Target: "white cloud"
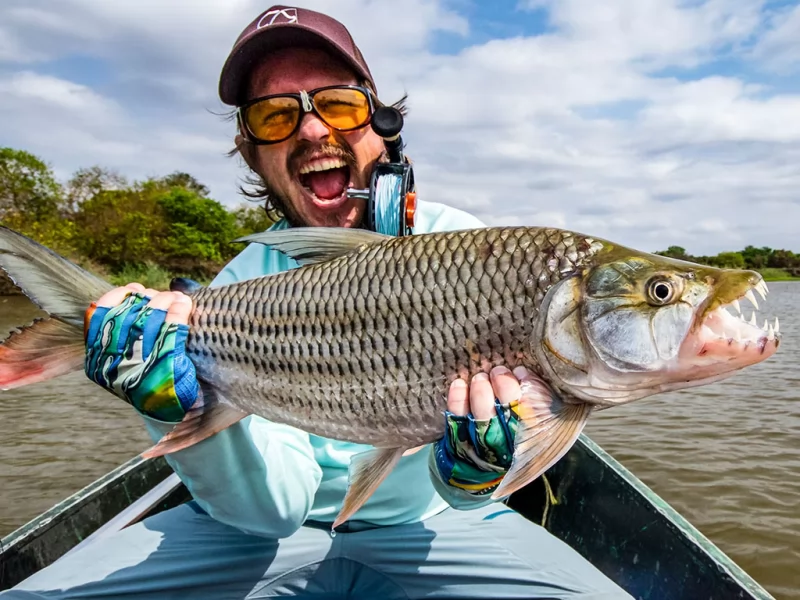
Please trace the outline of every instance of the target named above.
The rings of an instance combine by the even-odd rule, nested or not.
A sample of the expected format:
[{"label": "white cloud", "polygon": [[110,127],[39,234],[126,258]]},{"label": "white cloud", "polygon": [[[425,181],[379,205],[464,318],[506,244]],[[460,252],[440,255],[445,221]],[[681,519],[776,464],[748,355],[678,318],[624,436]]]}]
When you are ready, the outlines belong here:
[{"label": "white cloud", "polygon": [[636,58],[640,66],[693,65],[709,50],[718,49],[729,43],[735,43],[749,34],[759,23],[759,5],[746,0],[712,0],[688,3],[675,0],[618,0],[614,2],[587,2],[583,0],[532,0],[527,3],[532,8],[548,7],[550,11],[551,20],[573,44],[578,44],[588,51],[586,56],[590,62],[609,62],[625,63]]},{"label": "white cloud", "polygon": [[54,111],[63,110],[73,112],[90,113],[95,116],[103,116],[117,111],[116,104],[95,93],[88,87],[47,75],[42,75],[29,71],[21,71],[13,75],[5,82],[0,82],[0,92],[14,97],[25,103],[34,103],[45,106],[47,112],[40,114],[43,118]]},{"label": "white cloud", "polygon": [[775,12],[770,19],[770,28],[761,38],[754,49],[753,55],[769,67],[778,71],[796,71],[800,66],[800,5],[784,8]]},{"label": "white cloud", "polygon": [[[411,109],[404,136],[415,162],[421,197],[447,202],[471,210],[491,225],[531,223],[564,226],[652,251],[677,243],[698,254],[736,248],[748,243],[797,248],[794,223],[800,223],[800,122],[800,96],[756,85],[742,73],[715,74],[701,65],[718,56],[791,64],[799,37],[791,32],[800,10],[785,11],[786,22],[759,12],[759,4],[741,0],[680,3],[669,0],[621,0],[596,4],[571,0],[527,2],[548,9],[551,26],[546,34],[494,39],[450,55],[431,54],[429,44],[438,31],[469,39],[482,22],[469,23],[454,10],[459,4],[432,0],[408,0],[401,11],[389,0],[312,1],[301,4],[328,12],[346,23],[367,57],[385,98],[391,100],[408,90]],[[3,142],[33,150],[65,173],[84,165],[105,164],[135,178],[180,169],[196,174],[223,202],[236,203],[237,162],[223,156],[231,144],[232,126],[206,111],[222,109],[215,94],[219,69],[237,34],[265,7],[254,2],[103,2],[99,0],[65,0],[53,6],[37,1],[10,0],[0,8],[0,61],[7,61],[0,73],[0,110],[15,117],[0,124]],[[35,73],[36,65],[19,57],[62,57],[73,54],[106,60],[112,66],[108,81],[91,87]],[[48,136],[40,134],[37,107],[50,106]],[[691,81],[661,74],[685,68],[700,69]]]}]

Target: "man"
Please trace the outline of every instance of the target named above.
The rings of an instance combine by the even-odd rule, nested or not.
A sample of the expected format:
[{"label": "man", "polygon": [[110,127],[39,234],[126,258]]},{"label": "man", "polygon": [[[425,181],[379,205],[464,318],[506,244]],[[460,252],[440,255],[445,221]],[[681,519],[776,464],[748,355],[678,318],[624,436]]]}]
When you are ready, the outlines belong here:
[{"label": "man", "polygon": [[[63,559],[19,585],[7,598],[259,598],[282,596],[322,598],[628,598],[626,594],[565,545],[503,505],[487,499],[508,466],[467,447],[469,436],[449,435],[440,443],[404,458],[363,507],[332,537],[329,529],[342,503],[350,458],[368,447],[326,439],[250,416],[206,440],[167,458],[193,495],[194,502],[156,516]],[[260,196],[284,217],[274,227],[311,226],[360,227],[366,203],[346,196],[347,187],[367,188],[370,171],[383,152],[383,143],[367,124],[377,100],[375,83],[361,54],[344,26],[323,14],[279,5],[260,14],[238,38],[220,76],[220,96],[224,102],[239,107],[238,151],[260,182]],[[154,441],[170,430],[198,395],[193,368],[181,351],[192,301],[184,294],[151,290],[135,284],[106,293],[88,315],[86,371],[90,378],[121,395],[139,411]],[[513,424],[501,409],[520,397],[525,372],[497,368],[468,382],[455,381],[448,396],[448,432],[501,418],[513,439]],[[290,259],[261,245],[251,245],[226,266],[211,285],[221,285],[297,267]],[[414,233],[483,226],[476,218],[436,203],[419,203]],[[155,394],[146,383],[154,370],[135,358],[134,345],[143,338],[142,344],[167,349],[153,361],[172,377],[169,393]],[[137,393],[121,394],[120,381],[136,376],[143,382]],[[514,443],[512,439],[481,439],[481,445]]]}]

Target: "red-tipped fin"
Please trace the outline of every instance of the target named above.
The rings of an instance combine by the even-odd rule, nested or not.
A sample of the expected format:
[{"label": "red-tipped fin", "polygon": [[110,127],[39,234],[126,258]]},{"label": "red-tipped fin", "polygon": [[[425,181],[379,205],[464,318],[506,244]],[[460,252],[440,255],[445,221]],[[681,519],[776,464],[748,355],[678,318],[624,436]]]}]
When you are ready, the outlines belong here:
[{"label": "red-tipped fin", "polygon": [[493,499],[503,498],[520,489],[540,476],[565,455],[578,438],[585,425],[592,410],[592,406],[586,403],[568,404],[556,396],[542,380],[534,376],[521,377],[522,395],[517,407],[520,421],[515,440],[515,449],[511,467],[504,477],[501,483],[492,495]]},{"label": "red-tipped fin", "polygon": [[353,514],[359,510],[393,469],[405,452],[406,448],[381,448],[357,454],[351,459],[348,488],[341,509],[333,524],[334,529],[349,519]]},{"label": "red-tipped fin", "polygon": [[219,401],[217,394],[209,386],[201,385],[201,392],[195,404],[188,410],[183,420],[174,427],[170,432],[163,436],[155,446],[142,453],[142,458],[153,458],[175,452],[189,447],[212,436],[236,423],[248,415],[230,405]]},{"label": "red-tipped fin", "polygon": [[12,332],[10,336],[0,344],[0,389],[8,390],[54,378],[83,368],[85,349],[80,330],[57,319],[47,318]]}]

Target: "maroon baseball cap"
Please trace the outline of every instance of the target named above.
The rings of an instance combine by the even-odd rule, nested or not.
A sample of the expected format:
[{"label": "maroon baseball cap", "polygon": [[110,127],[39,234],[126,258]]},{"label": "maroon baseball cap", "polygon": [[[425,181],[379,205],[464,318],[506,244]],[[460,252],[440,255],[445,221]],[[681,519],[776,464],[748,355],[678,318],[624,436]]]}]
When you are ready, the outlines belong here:
[{"label": "maroon baseball cap", "polygon": [[220,100],[229,105],[237,105],[241,100],[242,84],[246,81],[250,71],[260,58],[273,49],[291,46],[308,46],[321,48],[336,54],[359,75],[366,79],[375,90],[375,83],[364,58],[345,26],[338,21],[324,14],[307,9],[277,5],[266,10],[245,28],[236,41],[222,69],[219,84]]}]

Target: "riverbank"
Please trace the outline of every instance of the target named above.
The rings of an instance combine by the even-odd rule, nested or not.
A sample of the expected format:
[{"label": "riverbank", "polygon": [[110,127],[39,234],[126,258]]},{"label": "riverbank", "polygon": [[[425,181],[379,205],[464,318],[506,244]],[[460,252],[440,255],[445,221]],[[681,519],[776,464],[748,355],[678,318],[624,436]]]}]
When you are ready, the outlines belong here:
[{"label": "riverbank", "polygon": [[776,281],[800,281],[800,277],[794,276],[784,269],[770,268],[758,270],[767,282]]}]

